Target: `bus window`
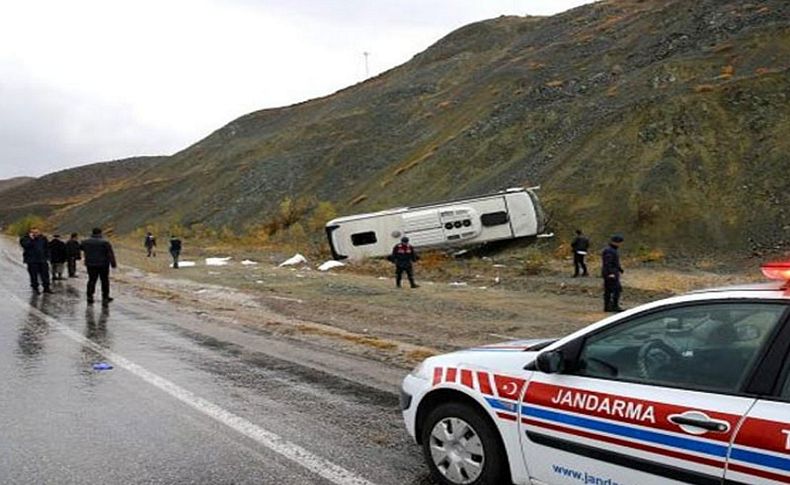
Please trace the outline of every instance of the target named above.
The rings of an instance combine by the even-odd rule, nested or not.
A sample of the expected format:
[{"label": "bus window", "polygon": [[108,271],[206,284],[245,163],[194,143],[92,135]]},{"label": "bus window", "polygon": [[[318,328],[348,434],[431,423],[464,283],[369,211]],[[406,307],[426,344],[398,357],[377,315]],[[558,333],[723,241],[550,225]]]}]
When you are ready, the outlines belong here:
[{"label": "bus window", "polygon": [[481,222],[483,226],[488,227],[505,224],[509,223],[509,218],[507,212],[503,211],[488,213],[481,215]]},{"label": "bus window", "polygon": [[357,233],[351,235],[352,244],[355,246],[360,246],[374,244],[377,242],[376,234],[372,230],[367,232]]}]

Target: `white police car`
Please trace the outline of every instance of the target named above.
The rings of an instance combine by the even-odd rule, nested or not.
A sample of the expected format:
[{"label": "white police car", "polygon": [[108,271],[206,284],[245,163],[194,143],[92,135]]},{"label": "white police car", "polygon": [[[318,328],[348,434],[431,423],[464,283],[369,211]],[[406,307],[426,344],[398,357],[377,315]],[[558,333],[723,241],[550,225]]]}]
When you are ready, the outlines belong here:
[{"label": "white police car", "polygon": [[557,341],[527,341],[482,347],[429,358],[404,379],[400,401],[408,431],[421,445],[434,478],[444,484],[563,484],[642,485],[677,483],[716,484],[790,484],[790,262],[763,265],[763,272],[778,283],[697,292],[648,304],[613,316]]}]

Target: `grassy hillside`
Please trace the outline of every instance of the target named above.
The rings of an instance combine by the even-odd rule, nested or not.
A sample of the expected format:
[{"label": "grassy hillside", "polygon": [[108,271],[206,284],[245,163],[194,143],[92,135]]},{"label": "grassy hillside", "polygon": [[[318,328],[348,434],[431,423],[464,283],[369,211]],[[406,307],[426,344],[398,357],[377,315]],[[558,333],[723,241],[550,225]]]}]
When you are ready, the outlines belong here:
[{"label": "grassy hillside", "polygon": [[0,192],[5,191],[34,180],[34,178],[30,177],[16,177],[14,178],[0,180]]},{"label": "grassy hillside", "polygon": [[[738,1],[623,0],[599,2],[548,18],[503,17],[462,27],[398,68],[327,97],[284,108],[261,110],[233,121],[200,142],[112,187],[47,209],[61,224],[74,226],[90,219],[128,233],[149,222],[216,227],[264,224],[271,219],[284,197],[308,197],[333,202],[342,214],[468,195],[516,185],[539,185],[556,232],[583,226],[599,240],[615,229],[626,233],[630,242],[693,254],[714,250],[743,253],[790,247],[790,160],[787,133],[790,129],[790,7],[784,0]],[[0,193],[0,219],[17,209],[7,209]]]}]

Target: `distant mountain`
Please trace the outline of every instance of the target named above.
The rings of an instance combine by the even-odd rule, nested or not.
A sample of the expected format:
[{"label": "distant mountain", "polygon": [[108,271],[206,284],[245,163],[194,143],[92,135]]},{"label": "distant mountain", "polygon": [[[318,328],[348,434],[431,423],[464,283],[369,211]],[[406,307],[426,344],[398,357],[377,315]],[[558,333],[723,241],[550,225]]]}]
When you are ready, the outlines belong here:
[{"label": "distant mountain", "polygon": [[[564,234],[579,225],[593,234],[597,243],[613,230],[625,232],[630,243],[688,251],[748,251],[790,246],[790,75],[790,4],[784,0],[746,1],[624,0],[593,3],[552,17],[504,17],[468,25],[452,33],[404,65],[333,95],[284,108],[262,110],[239,118],[190,147],[113,184],[104,184],[88,198],[77,192],[43,208],[64,225],[86,224],[90,219],[129,232],[150,221],[241,227],[266,221],[284,197],[310,196],[335,203],[342,214],[480,193],[518,185],[538,185],[555,230]],[[0,193],[0,220],[21,213]]]},{"label": "distant mountain", "polygon": [[[73,211],[108,192],[121,191],[145,184],[148,180],[143,174],[149,169],[164,161],[167,157],[136,157],[108,162],[92,164],[56,172],[12,186],[4,190],[0,190],[0,221],[7,223],[28,215],[36,215],[53,218],[57,223],[64,213],[69,214]],[[83,229],[95,225],[95,219],[103,219],[103,216],[89,218],[74,225]]]},{"label": "distant mountain", "polygon": [[0,181],[0,192],[2,192],[24,184],[33,180],[33,177],[17,177],[1,180]]}]

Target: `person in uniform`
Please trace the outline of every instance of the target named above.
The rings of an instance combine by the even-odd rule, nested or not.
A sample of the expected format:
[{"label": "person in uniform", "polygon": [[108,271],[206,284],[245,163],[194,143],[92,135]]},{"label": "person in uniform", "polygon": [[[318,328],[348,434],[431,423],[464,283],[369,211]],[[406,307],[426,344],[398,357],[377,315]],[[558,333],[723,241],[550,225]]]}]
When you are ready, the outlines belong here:
[{"label": "person in uniform", "polygon": [[67,270],[69,278],[73,278],[77,277],[76,273],[77,269],[77,261],[81,259],[81,246],[77,233],[72,233],[69,240],[65,243],[66,249]]},{"label": "person in uniform", "polygon": [[147,257],[156,256],[156,238],[151,232],[147,232],[144,242],[144,246],[147,251]]},{"label": "person in uniform", "polygon": [[392,253],[388,259],[395,264],[396,270],[396,286],[400,289],[404,271],[407,275],[411,288],[417,288],[420,286],[415,283],[413,272],[413,265],[419,258],[414,249],[409,243],[409,238],[405,236],[401,238],[401,242],[393,247]]},{"label": "person in uniform", "polygon": [[39,280],[44,293],[52,293],[50,286],[49,263],[49,246],[47,238],[42,234],[38,228],[33,227],[29,231],[29,233],[20,239],[20,244],[23,249],[23,260],[27,267],[30,279],[30,285],[34,293],[40,294],[39,285]]},{"label": "person in uniform", "polygon": [[590,242],[588,238],[583,234],[582,230],[578,229],[577,228],[575,237],[571,244],[571,247],[573,252],[574,272],[573,277],[581,276],[585,277],[589,276],[587,267],[585,261],[586,256],[588,253]]},{"label": "person in uniform", "polygon": [[619,249],[624,240],[623,236],[616,234],[611,237],[608,245],[602,252],[602,276],[604,280],[604,312],[618,312],[623,311],[619,304],[622,288],[620,278],[624,271],[620,264]]},{"label": "person in uniform", "polygon": [[170,244],[169,251],[173,260],[173,268],[178,270],[179,266],[179,259],[182,248],[182,242],[176,235],[172,235],[170,239]]},{"label": "person in uniform", "polygon": [[67,259],[66,244],[60,239],[60,235],[55,234],[49,242],[50,261],[53,281],[62,280],[64,267]]},{"label": "person in uniform", "polygon": [[93,228],[91,237],[83,241],[81,246],[84,256],[85,265],[88,273],[87,294],[87,300],[88,304],[94,304],[94,297],[97,281],[101,279],[102,299],[102,304],[107,305],[114,299],[110,297],[110,283],[109,279],[110,267],[116,268],[117,264],[112,246],[109,241],[103,239],[101,228]]}]

